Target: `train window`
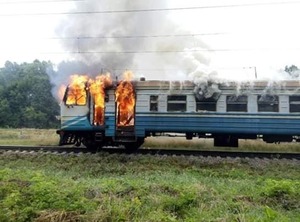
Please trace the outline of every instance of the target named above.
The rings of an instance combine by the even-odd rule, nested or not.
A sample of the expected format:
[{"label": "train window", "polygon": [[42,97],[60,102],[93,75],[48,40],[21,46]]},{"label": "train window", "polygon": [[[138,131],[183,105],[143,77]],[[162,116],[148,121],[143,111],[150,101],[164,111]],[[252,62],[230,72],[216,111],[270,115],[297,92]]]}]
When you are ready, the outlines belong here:
[{"label": "train window", "polygon": [[279,100],[278,96],[272,95],[262,95],[257,97],[258,108],[258,112],[279,112]]},{"label": "train window", "polygon": [[150,111],[158,111],[158,96],[156,95],[151,95],[150,98]]},{"label": "train window", "polygon": [[294,96],[289,96],[289,104],[291,114],[293,112],[300,112],[300,96],[298,95],[292,95]]},{"label": "train window", "polygon": [[196,96],[196,110],[199,111],[216,111],[216,107],[217,99],[210,97],[212,98],[208,98],[198,99]]},{"label": "train window", "polygon": [[186,95],[170,95],[168,96],[167,111],[186,111]]},{"label": "train window", "polygon": [[80,89],[68,87],[65,93],[64,99],[62,100],[64,101],[66,105],[85,105],[87,101],[87,93],[85,89],[78,88]]},{"label": "train window", "polygon": [[239,96],[233,95],[231,96],[227,96],[226,102],[227,104],[227,112],[247,112],[247,107],[248,97],[244,95]]}]

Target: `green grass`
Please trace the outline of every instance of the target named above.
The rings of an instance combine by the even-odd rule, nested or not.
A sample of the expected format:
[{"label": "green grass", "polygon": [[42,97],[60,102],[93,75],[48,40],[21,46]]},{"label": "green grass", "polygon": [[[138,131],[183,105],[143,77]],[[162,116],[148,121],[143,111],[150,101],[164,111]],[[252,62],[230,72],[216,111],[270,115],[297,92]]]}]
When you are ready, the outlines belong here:
[{"label": "green grass", "polygon": [[300,184],[299,161],[280,160],[255,160],[188,157],[178,157],[130,155],[123,155],[101,153],[93,155],[58,155],[41,153],[37,154],[10,153],[5,152],[0,155],[0,221],[156,221],[281,221],[300,221]]}]

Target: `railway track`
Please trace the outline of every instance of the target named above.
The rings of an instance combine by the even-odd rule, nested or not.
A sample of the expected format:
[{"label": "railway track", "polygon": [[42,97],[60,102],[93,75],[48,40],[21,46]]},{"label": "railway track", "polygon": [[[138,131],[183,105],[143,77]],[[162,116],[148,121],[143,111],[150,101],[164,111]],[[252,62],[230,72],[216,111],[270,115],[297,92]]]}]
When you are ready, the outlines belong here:
[{"label": "railway track", "polygon": [[[154,149],[142,148],[132,154],[151,155],[156,155],[179,156],[191,156],[208,157],[231,158],[254,158],[277,159],[293,159],[300,160],[300,153],[273,152],[265,152],[231,151],[227,151],[205,150],[187,150],[183,149],[179,150],[165,149]],[[69,153],[78,154],[91,153],[85,148],[81,148],[52,146],[0,146],[0,152],[10,151],[15,152],[36,152],[59,153]],[[121,154],[126,153],[126,150],[121,148],[103,148],[98,152],[106,152],[112,154]]]}]

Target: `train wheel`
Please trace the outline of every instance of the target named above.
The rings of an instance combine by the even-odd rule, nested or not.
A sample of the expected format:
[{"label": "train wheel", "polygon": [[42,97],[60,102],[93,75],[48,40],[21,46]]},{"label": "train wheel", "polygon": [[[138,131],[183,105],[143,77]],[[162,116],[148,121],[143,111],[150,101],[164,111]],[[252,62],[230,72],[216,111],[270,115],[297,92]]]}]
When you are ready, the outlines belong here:
[{"label": "train wheel", "polygon": [[127,153],[132,153],[138,150],[140,146],[144,143],[144,139],[139,139],[135,142],[131,142],[124,144],[125,148]]},{"label": "train wheel", "polygon": [[95,141],[87,140],[89,141],[85,140],[84,139],[83,143],[85,147],[86,147],[89,152],[95,153],[101,149],[102,148],[102,144],[94,142]]},{"label": "train wheel", "polygon": [[92,144],[86,145],[86,149],[87,148],[89,152],[95,153],[101,150],[102,146],[102,145],[94,143],[95,144]]},{"label": "train wheel", "polygon": [[221,136],[216,136],[214,139],[214,146],[219,147],[238,147],[238,138],[234,136],[228,135],[219,135]]},{"label": "train wheel", "polygon": [[91,145],[89,146],[87,146],[88,151],[94,153],[98,152],[97,151],[97,146]]},{"label": "train wheel", "polygon": [[124,145],[127,153],[132,153],[136,151],[137,151],[140,146],[139,146],[135,143],[128,143]]}]

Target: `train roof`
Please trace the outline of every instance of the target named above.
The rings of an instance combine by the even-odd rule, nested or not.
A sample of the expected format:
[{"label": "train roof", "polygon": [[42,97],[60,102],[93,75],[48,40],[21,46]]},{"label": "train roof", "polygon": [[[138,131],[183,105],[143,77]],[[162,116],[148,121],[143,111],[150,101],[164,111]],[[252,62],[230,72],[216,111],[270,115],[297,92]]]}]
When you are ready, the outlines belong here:
[{"label": "train roof", "polygon": [[144,81],[138,81],[134,82],[136,88],[145,88],[152,89],[150,88],[165,89],[163,88],[170,89],[186,89],[193,88],[197,86],[201,86],[206,85],[210,86],[213,85],[217,85],[221,89],[226,89],[239,87],[244,88],[242,87],[257,89],[272,87],[275,88],[296,88],[300,87],[300,81],[293,80],[275,81],[263,81],[259,80],[251,81],[232,82],[226,81],[205,81],[201,82],[183,81],[175,81],[148,80]]}]

